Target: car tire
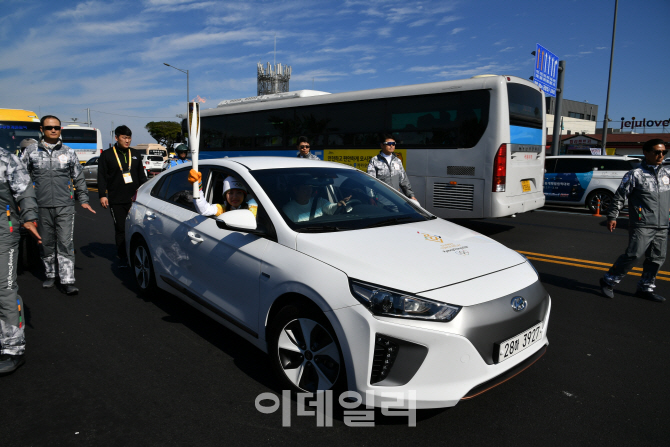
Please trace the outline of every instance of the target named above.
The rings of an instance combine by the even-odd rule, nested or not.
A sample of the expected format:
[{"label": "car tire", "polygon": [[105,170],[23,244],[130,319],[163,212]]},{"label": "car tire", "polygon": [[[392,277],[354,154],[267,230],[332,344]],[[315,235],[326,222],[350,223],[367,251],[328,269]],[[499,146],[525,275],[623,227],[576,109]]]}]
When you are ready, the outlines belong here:
[{"label": "car tire", "polygon": [[142,295],[148,296],[157,290],[155,274],[149,250],[144,240],[140,240],[132,245],[131,252],[131,265],[136,282]]},{"label": "car tire", "polygon": [[282,389],[289,389],[295,392],[319,393],[329,390],[342,390],[346,381],[346,373],[341,349],[333,328],[320,310],[306,308],[302,305],[288,305],[280,310],[268,328],[268,345],[272,368],[281,383]]},{"label": "car tire", "polygon": [[614,195],[608,191],[604,190],[596,190],[589,194],[586,200],[586,205],[591,212],[595,213],[597,209],[598,205],[598,200],[600,200],[600,213],[602,214],[607,212],[612,204],[613,203]]}]

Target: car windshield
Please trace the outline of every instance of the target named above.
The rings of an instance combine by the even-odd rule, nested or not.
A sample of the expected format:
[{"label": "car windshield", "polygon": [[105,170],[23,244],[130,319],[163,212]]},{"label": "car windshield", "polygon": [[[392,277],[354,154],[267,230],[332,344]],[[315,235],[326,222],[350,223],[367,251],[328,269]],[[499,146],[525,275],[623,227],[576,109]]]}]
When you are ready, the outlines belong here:
[{"label": "car windshield", "polygon": [[299,232],[321,232],[351,230],[421,221],[436,218],[415,205],[412,200],[406,198],[383,183],[357,170],[324,167],[322,168],[300,168],[259,170],[251,172],[290,227]]}]

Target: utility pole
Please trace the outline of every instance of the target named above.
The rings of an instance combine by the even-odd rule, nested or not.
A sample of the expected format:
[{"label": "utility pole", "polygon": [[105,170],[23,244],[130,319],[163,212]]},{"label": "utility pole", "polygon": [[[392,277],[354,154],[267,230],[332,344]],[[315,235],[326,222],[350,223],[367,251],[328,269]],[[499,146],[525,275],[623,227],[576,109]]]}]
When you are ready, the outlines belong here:
[{"label": "utility pole", "polygon": [[609,70],[609,75],[607,92],[606,107],[605,114],[603,122],[602,143],[602,155],[606,155],[607,132],[608,128],[609,117],[608,113],[609,109],[610,92],[611,84],[612,73],[613,59],[615,40],[618,6],[618,0],[615,0],[615,5],[614,20],[612,37],[611,52]]},{"label": "utility pole", "polygon": [[559,155],[559,149],[561,141],[562,107],[562,101],[564,86],[565,61],[559,61],[557,80],[557,85],[555,101],[553,134],[552,143],[552,155],[554,156]]},{"label": "utility pole", "polygon": [[92,124],[90,114],[90,108],[87,108],[87,123],[88,127],[92,127]]}]

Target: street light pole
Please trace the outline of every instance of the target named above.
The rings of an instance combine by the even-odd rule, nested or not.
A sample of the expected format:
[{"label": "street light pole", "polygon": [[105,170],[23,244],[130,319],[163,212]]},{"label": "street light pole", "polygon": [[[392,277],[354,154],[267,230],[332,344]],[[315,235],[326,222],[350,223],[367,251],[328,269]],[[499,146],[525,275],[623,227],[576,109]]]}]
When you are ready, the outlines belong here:
[{"label": "street light pole", "polygon": [[602,148],[603,154],[601,155],[606,155],[607,134],[609,117],[608,113],[609,109],[610,90],[611,84],[612,70],[614,49],[616,28],[618,5],[618,0],[615,0],[614,22],[613,27],[612,40],[610,61],[609,70],[609,75],[607,93],[605,116],[604,115],[602,138]]},{"label": "street light pole", "polygon": [[189,86],[189,70],[185,70],[169,65],[171,64],[164,63],[164,65],[177,70],[187,75],[187,112],[186,116],[188,116],[188,104],[190,99]]}]

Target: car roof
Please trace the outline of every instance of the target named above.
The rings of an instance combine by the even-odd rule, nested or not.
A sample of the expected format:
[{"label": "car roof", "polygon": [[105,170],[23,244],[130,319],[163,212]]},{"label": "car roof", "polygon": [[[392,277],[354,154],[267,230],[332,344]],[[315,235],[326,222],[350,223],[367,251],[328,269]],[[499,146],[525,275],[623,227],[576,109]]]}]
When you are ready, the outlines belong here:
[{"label": "car roof", "polygon": [[224,166],[231,162],[239,164],[244,166],[250,170],[277,169],[292,168],[304,168],[308,167],[313,168],[326,167],[331,168],[336,167],[346,169],[357,169],[353,167],[339,163],[313,160],[289,157],[269,157],[250,156],[248,157],[229,157],[213,159],[200,160],[200,164],[216,164]]},{"label": "car roof", "polygon": [[547,156],[546,159],[565,158],[590,159],[594,159],[595,158],[600,159],[604,159],[625,160],[636,159],[635,157],[631,157],[627,155],[604,155],[606,156],[598,155],[560,155],[558,156]]}]

